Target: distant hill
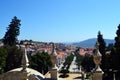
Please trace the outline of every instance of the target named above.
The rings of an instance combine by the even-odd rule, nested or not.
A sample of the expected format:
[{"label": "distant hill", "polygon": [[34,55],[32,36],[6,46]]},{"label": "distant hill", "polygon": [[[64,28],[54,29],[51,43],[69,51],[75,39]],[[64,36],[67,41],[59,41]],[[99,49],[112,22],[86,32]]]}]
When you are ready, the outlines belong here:
[{"label": "distant hill", "polygon": [[[95,44],[97,40],[97,38],[90,38],[92,39],[88,39],[83,41],[73,43],[73,45],[75,45],[79,47],[88,48],[94,48]],[[111,43],[114,43],[115,41],[111,39],[104,39],[107,45]]]}]

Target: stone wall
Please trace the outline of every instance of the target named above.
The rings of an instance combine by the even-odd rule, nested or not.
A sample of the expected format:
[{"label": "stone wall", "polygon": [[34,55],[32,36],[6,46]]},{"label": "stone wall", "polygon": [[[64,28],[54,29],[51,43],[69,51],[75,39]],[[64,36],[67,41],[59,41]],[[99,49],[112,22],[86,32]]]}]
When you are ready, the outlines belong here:
[{"label": "stone wall", "polygon": [[17,72],[10,72],[4,73],[1,75],[0,76],[0,80],[26,80],[27,76],[27,74],[19,71],[15,71]]}]

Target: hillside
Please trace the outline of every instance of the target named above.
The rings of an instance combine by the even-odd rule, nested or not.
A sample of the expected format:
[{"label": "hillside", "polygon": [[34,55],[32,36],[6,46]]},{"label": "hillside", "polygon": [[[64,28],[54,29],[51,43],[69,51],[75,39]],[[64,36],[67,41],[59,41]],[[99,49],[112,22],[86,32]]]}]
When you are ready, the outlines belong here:
[{"label": "hillside", "polygon": [[[87,48],[85,47],[90,48],[94,48],[95,44],[97,40],[97,38],[90,38],[92,39],[88,39],[83,41],[73,43],[73,45],[75,45],[79,47],[82,47]],[[111,43],[114,43],[114,40],[110,39],[104,39],[107,45]]]}]

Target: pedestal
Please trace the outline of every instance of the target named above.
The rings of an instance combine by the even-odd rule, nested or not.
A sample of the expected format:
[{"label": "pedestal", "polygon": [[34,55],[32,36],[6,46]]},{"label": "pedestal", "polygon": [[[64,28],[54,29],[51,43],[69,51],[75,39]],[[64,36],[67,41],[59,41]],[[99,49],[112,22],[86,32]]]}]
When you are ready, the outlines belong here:
[{"label": "pedestal", "polygon": [[95,72],[94,72],[92,77],[94,78],[91,80],[102,80],[103,74],[103,72],[101,71],[97,71]]},{"label": "pedestal", "polygon": [[57,70],[58,69],[54,68],[50,70],[51,78],[55,80],[58,80],[58,75]]},{"label": "pedestal", "polygon": [[[20,74],[21,77],[21,80],[28,80],[28,73],[30,72],[24,71],[26,72],[21,72],[21,76]],[[16,80],[17,80],[17,79],[16,78]]]}]

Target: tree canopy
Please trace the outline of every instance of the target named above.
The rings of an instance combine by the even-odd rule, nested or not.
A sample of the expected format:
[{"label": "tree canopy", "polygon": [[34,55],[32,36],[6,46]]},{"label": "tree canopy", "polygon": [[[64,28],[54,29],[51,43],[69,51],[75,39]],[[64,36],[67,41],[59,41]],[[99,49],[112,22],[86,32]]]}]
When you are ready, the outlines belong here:
[{"label": "tree canopy", "polygon": [[102,55],[105,55],[106,44],[103,38],[103,36],[99,30],[98,34],[98,38],[97,39],[99,43],[99,50]]},{"label": "tree canopy", "polygon": [[50,56],[48,53],[44,52],[40,53],[42,52],[38,52],[34,55],[30,55],[32,56],[29,55],[30,64],[30,67],[44,74],[49,71],[47,70],[52,67],[52,64]]},{"label": "tree canopy", "polygon": [[7,46],[6,48],[7,52],[6,63],[5,71],[7,71],[17,68],[21,66],[21,60],[23,51],[22,50],[15,46]]},{"label": "tree canopy", "polygon": [[103,38],[103,36],[99,30],[98,34],[98,38],[97,39],[99,43],[99,50],[102,55],[101,67],[104,71],[106,63],[105,61],[107,60],[105,60],[106,58],[105,51],[106,53],[106,44]]},{"label": "tree canopy", "polygon": [[0,74],[4,72],[4,69],[6,65],[6,60],[7,52],[5,48],[4,47],[0,47]]},{"label": "tree canopy", "polygon": [[4,45],[8,45],[11,46],[16,44],[17,38],[17,37],[20,33],[19,28],[20,30],[20,24],[21,26],[20,21],[15,15],[14,17],[10,23],[10,24],[7,28],[7,32],[6,32],[4,37],[3,38]]},{"label": "tree canopy", "polygon": [[6,62],[5,71],[8,71],[15,68],[20,67],[21,64],[20,63],[22,54],[20,53],[22,53],[20,49],[16,46],[17,40],[18,40],[17,37],[20,33],[20,25],[21,27],[20,21],[15,15],[12,20],[8,26],[7,29],[7,31],[4,36],[3,39],[2,39],[5,46],[7,52],[6,57]]},{"label": "tree canopy", "polygon": [[120,58],[120,23],[118,26],[118,31],[117,29],[116,34],[117,36],[115,38],[115,44],[111,52],[111,57],[112,61],[111,59],[112,63],[112,68],[115,70],[120,70],[120,62],[119,64]]}]

